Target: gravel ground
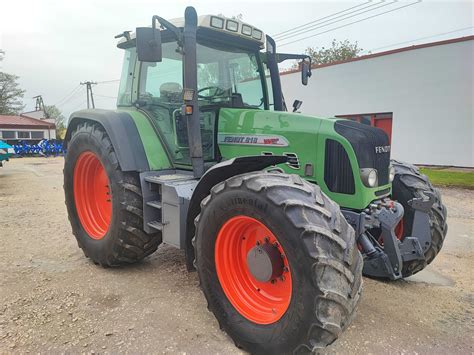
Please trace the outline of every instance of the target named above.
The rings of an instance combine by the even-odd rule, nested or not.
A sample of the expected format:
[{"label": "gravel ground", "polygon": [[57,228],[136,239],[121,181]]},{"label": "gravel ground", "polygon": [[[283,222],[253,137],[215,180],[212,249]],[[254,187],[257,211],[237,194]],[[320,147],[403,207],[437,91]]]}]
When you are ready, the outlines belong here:
[{"label": "gravel ground", "polygon": [[[0,171],[0,353],[54,352],[85,353],[158,353],[227,354],[240,353],[228,336],[220,330],[212,314],[207,311],[206,302],[198,286],[197,274],[186,272],[183,252],[164,246],[140,264],[123,268],[103,269],[91,263],[77,246],[68,223],[62,187],[62,158],[25,158],[9,161]],[[442,189],[444,199],[449,211],[449,231],[443,251],[426,270],[407,280],[388,283],[366,279],[361,304],[355,321],[339,340],[327,349],[327,353],[473,353],[474,335],[473,313],[474,299],[473,265],[474,255],[474,224],[473,211],[474,191],[451,189]]]}]

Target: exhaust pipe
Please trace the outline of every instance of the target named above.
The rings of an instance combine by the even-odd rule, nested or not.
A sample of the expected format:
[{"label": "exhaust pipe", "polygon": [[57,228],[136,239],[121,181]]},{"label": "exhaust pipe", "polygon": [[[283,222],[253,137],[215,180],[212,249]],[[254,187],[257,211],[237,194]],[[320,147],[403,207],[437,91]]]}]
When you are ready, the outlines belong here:
[{"label": "exhaust pipe", "polygon": [[204,165],[200,124],[199,110],[197,94],[197,62],[196,53],[197,15],[196,10],[192,7],[187,7],[185,11],[185,22],[183,34],[184,64],[184,99],[183,114],[187,122],[187,130],[189,146],[189,152],[193,169],[194,176],[200,178],[204,173]]}]

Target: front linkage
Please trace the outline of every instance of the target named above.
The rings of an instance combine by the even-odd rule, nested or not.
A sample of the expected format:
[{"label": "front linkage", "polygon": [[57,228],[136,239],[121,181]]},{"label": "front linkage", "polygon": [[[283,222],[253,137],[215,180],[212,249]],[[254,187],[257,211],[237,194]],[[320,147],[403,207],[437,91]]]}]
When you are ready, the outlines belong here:
[{"label": "front linkage", "polygon": [[364,257],[364,264],[363,273],[367,276],[396,280],[402,277],[403,264],[416,259],[425,260],[425,254],[431,245],[431,237],[429,212],[435,201],[434,194],[425,191],[425,196],[411,199],[408,203],[415,211],[412,227],[412,235],[401,238],[395,234],[395,230],[404,217],[404,209],[401,204],[388,198],[371,203],[368,208],[361,212],[342,209],[343,215],[356,231],[358,245]]}]

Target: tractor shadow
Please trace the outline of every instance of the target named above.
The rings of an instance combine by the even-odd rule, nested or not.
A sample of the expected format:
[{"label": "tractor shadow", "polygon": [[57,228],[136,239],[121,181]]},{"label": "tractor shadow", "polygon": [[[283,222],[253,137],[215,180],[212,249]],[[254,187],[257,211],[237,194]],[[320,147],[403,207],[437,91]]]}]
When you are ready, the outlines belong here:
[{"label": "tractor shadow", "polygon": [[184,283],[196,284],[197,276],[197,272],[189,272],[186,267],[186,263],[184,250],[180,250],[168,245],[161,244],[157,251],[143,260],[134,264],[125,265],[118,267],[109,268],[105,271],[118,275],[132,275],[135,277],[154,275],[154,278],[167,280],[180,281]]},{"label": "tractor shadow", "polygon": [[388,280],[383,278],[369,277],[366,276],[366,278],[386,285],[390,285],[401,288],[408,288],[414,286],[437,286],[454,287],[456,283],[453,279],[447,276],[442,274],[431,267],[427,265],[427,267],[414,275],[406,278],[393,281],[394,280]]}]

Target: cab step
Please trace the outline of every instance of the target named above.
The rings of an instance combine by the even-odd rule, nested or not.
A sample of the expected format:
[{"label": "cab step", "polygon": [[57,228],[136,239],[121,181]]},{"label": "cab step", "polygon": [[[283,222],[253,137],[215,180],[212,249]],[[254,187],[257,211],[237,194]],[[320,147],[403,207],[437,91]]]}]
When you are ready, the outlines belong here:
[{"label": "cab step", "polygon": [[179,248],[184,248],[186,239],[187,209],[193,193],[198,181],[191,172],[182,170],[173,170],[154,171],[148,171],[140,173],[140,180],[142,188],[143,206],[144,231],[149,234],[161,234],[163,243],[169,244]]},{"label": "cab step", "polygon": [[148,222],[147,225],[152,228],[159,231],[162,231],[163,227],[163,224],[161,222],[157,221],[151,221],[153,222]]},{"label": "cab step", "polygon": [[154,201],[150,201],[146,202],[146,205],[157,209],[161,209],[162,208],[162,204],[161,201],[157,200],[152,200]]}]

